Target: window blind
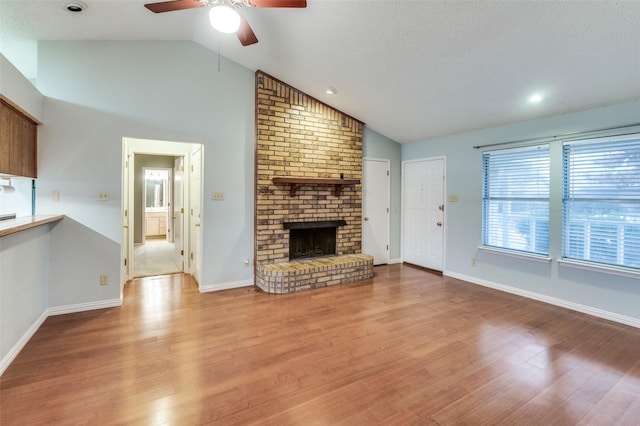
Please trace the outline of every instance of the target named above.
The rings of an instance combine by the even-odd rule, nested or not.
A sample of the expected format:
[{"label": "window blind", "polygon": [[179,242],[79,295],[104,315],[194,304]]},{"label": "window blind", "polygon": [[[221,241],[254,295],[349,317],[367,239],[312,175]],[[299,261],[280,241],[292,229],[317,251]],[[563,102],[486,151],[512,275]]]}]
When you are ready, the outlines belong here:
[{"label": "window blind", "polygon": [[640,135],[634,135],[630,137],[597,139],[587,141],[567,142],[563,144],[563,257],[565,258],[631,268],[640,268]]},{"label": "window blind", "polygon": [[549,145],[539,145],[539,146],[491,151],[483,153],[483,213],[482,244],[487,246],[544,255],[548,255],[549,217],[549,190],[550,164]]}]

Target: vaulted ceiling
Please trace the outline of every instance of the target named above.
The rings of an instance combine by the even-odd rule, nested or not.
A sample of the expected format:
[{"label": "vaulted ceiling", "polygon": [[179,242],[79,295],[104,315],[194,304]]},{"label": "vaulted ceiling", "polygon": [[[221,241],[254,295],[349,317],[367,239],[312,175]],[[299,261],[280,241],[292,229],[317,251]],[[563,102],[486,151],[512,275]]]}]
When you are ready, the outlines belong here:
[{"label": "vaulted ceiling", "polygon": [[[192,40],[252,70],[260,69],[365,122],[374,130],[401,143],[640,99],[640,1],[423,1],[309,0],[306,9],[242,8],[242,13],[248,20],[260,42],[243,48],[235,36],[219,34],[210,27],[206,7],[154,15],[143,7],[145,0],[85,0],[88,6],[84,13],[72,14],[62,9],[60,0],[0,0],[0,51],[29,78],[36,79],[36,41],[41,40]],[[544,99],[535,105],[527,99],[538,92]],[[325,86],[335,87],[338,93],[330,96],[322,92]]]}]

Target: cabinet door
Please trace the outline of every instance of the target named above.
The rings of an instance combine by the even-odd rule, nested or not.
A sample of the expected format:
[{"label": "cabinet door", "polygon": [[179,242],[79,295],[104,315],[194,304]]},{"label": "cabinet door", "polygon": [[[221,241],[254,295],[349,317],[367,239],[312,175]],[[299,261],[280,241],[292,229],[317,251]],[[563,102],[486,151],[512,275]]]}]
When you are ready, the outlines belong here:
[{"label": "cabinet door", "polygon": [[5,173],[10,174],[11,167],[10,148],[10,141],[12,137],[11,110],[5,103],[0,101],[0,173]]},{"label": "cabinet door", "polygon": [[160,218],[158,217],[147,217],[146,220],[146,236],[154,236],[159,235],[160,231]]},{"label": "cabinet door", "polygon": [[37,174],[36,160],[37,158],[37,129],[36,125],[28,120],[23,119],[21,124],[22,124],[20,143],[20,175],[36,178]]},{"label": "cabinet door", "polygon": [[0,100],[0,173],[28,177],[37,177],[37,168],[36,164],[37,154],[37,123],[1,99]]},{"label": "cabinet door", "polygon": [[166,216],[162,216],[158,218],[159,220],[159,228],[158,235],[161,235],[166,236],[167,230]]}]

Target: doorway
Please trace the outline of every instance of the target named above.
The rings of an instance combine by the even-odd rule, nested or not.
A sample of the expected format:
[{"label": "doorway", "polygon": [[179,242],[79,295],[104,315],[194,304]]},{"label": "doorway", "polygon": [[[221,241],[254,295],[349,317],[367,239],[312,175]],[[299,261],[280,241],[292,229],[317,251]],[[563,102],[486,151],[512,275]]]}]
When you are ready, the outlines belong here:
[{"label": "doorway", "polygon": [[[199,275],[199,270],[185,258],[185,253],[196,253],[199,257],[201,250],[201,242],[190,240],[191,219],[184,211],[190,211],[193,205],[200,206],[202,194],[190,191],[191,183],[196,173],[184,173],[193,166],[192,151],[196,150],[203,152],[201,144],[123,138],[123,153],[122,222],[123,226],[122,249],[122,287],[129,280],[135,277],[183,272]],[[201,181],[202,166],[198,164],[197,183]]]},{"label": "doorway", "polygon": [[[140,210],[142,215],[142,245],[148,239],[163,239],[169,242],[173,242],[172,231],[171,211],[172,207],[173,179],[172,180],[173,170],[170,168],[157,168],[143,167],[143,204]],[[174,157],[170,156],[164,157],[158,156],[162,161],[165,157],[167,161],[174,163]]]},{"label": "doorway", "polygon": [[[177,203],[182,207],[182,201],[173,197],[174,190],[173,167],[177,157],[155,155],[135,154],[135,174],[142,177],[142,185],[135,183],[134,202],[139,208],[135,210],[136,217],[141,215],[141,220],[136,220],[134,230],[133,277],[163,275],[183,272],[182,261],[178,264],[174,258],[175,248],[173,233],[173,205]],[[168,165],[172,167],[159,167]]]},{"label": "doorway", "polygon": [[437,271],[443,271],[444,241],[444,235],[445,223],[444,218],[445,158],[433,158],[403,162],[402,179],[402,233],[403,261]]}]

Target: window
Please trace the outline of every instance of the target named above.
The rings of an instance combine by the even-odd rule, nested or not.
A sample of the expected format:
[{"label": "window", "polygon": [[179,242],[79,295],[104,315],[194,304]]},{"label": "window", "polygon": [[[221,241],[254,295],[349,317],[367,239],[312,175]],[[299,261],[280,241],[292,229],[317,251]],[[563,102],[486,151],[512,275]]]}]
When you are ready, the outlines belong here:
[{"label": "window", "polygon": [[548,256],[549,238],[549,187],[550,165],[549,145],[538,145],[540,146],[492,151],[483,153],[483,208],[482,243],[486,246]]},{"label": "window", "polygon": [[563,143],[563,258],[640,269],[640,134],[629,137],[623,137],[571,142]]}]

